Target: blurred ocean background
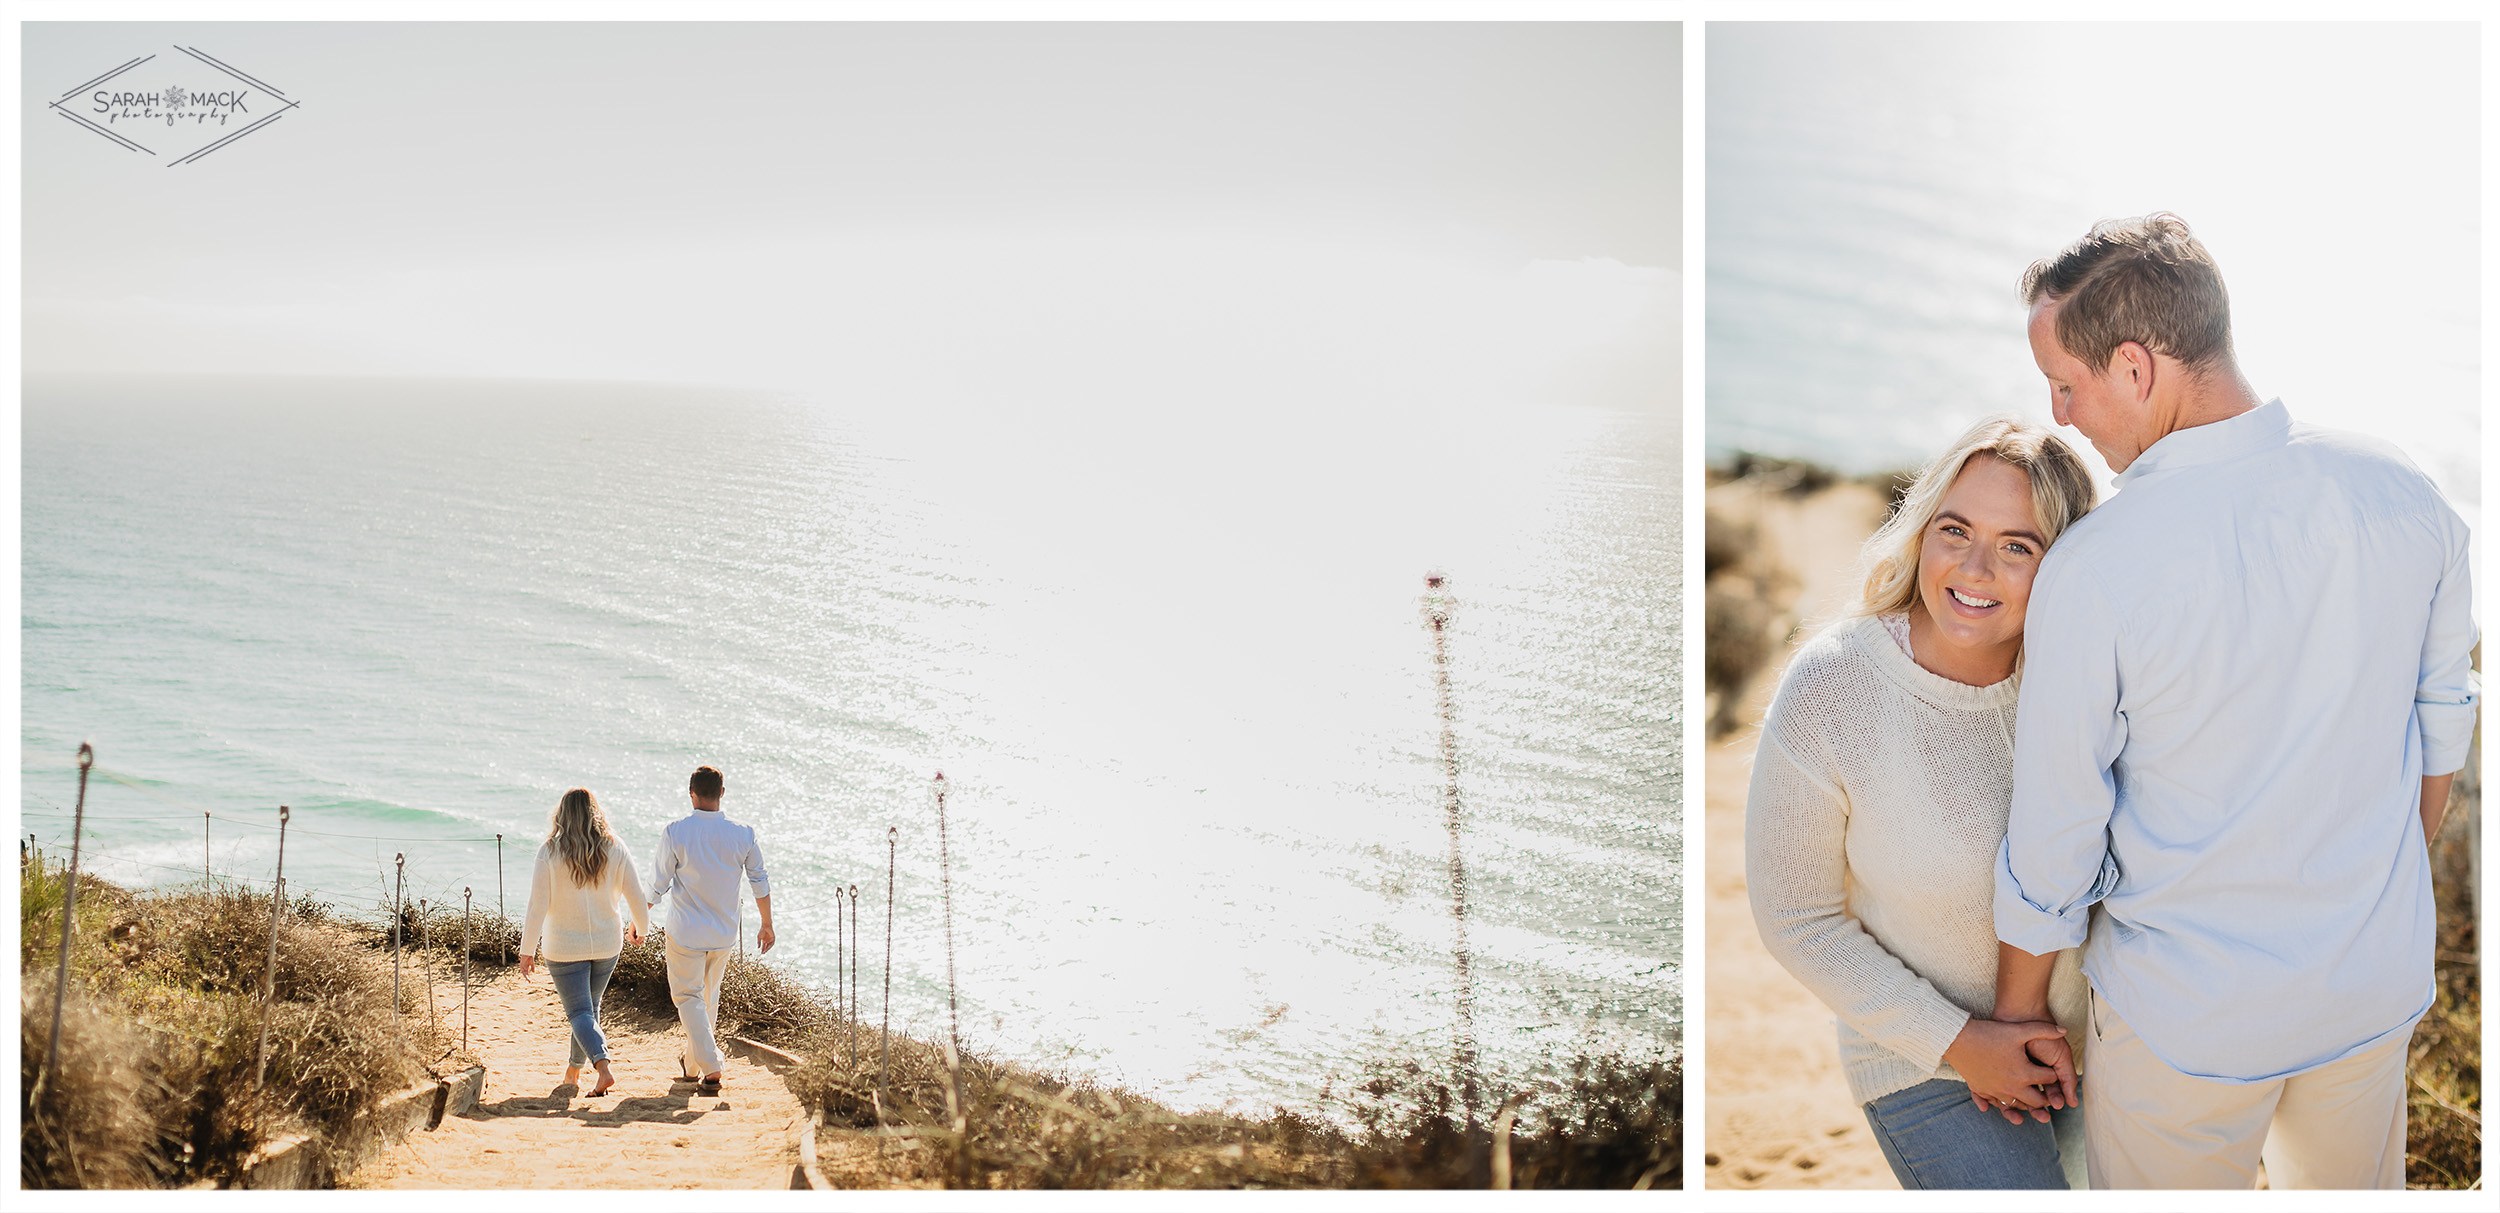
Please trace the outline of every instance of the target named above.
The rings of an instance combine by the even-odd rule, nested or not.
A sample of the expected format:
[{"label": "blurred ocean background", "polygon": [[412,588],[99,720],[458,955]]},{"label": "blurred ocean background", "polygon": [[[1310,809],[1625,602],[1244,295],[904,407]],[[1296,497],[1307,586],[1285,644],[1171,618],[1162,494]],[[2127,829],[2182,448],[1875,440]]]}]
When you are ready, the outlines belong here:
[{"label": "blurred ocean background", "polygon": [[1333,399],[1165,418],[1152,411],[853,407],[827,395],[563,381],[61,375],[28,379],[23,420],[22,828],[45,842],[66,837],[80,739],[101,756],[87,804],[88,869],[139,886],[270,873],[276,805],[290,804],[289,887],[361,912],[387,902],[394,853],[406,854],[409,896],[495,908],[497,834],[510,912],[521,913],[532,852],[563,789],[590,786],[642,863],[698,762],[726,770],[730,814],[760,828],[774,884],[780,959],[822,985],[835,978],[834,888],[856,884],[866,900],[864,1011],[878,1013],[888,828],[897,830],[892,997],[899,1030],[943,1031],[946,991],[931,770],[949,775],[955,927],[966,1043],[1020,1061],[1091,1073],[1188,1107],[1307,1107],[1378,1058],[1446,1059],[1454,982],[1429,640],[1417,610],[1426,567],[1446,569],[1461,604],[1452,635],[1480,1043],[1491,1068],[1545,1074],[1583,1048],[1674,1049],[1681,1038],[1679,442],[1675,410],[1531,403],[1452,414],[1434,402],[1346,409]]},{"label": "blurred ocean background", "polygon": [[2008,411],[2049,422],[2047,391],[2027,347],[2017,281],[2025,266],[2075,240],[2096,220],[2171,209],[2186,218],[2216,257],[2230,286],[2239,359],[2255,387],[2304,421],[2365,431],[2397,443],[2478,523],[2480,182],[2476,43],[2471,26],[2295,24],[1712,24],[1708,40],[1707,457],[1743,450],[1816,460],[1850,473],[1919,466],[1979,416]]}]

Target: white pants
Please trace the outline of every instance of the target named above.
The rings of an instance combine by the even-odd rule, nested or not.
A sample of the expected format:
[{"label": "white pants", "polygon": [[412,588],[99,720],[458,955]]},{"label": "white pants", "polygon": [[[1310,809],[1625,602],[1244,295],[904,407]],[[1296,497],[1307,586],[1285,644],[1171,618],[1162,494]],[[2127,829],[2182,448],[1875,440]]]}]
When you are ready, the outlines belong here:
[{"label": "white pants", "polygon": [[683,948],[670,938],[665,947],[666,967],[671,997],[689,1040],[684,1055],[687,1072],[699,1078],[721,1072],[725,1062],[715,1035],[721,984],[735,948],[707,949]]},{"label": "white pants", "polygon": [[2269,1188],[2401,1189],[2404,1185],[2406,1130],[2406,1035],[2317,1069],[2269,1082],[2235,1084],[2181,1074],[2155,1056],[2094,989],[2084,1058],[2086,1158],[2092,1188],[2246,1189],[2255,1187],[2261,1156]]}]

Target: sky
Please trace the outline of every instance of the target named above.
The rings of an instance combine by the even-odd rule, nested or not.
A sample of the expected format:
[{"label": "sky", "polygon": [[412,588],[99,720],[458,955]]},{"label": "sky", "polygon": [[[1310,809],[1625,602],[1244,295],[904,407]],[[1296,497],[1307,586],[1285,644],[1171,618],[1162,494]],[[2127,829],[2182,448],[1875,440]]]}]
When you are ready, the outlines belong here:
[{"label": "sky", "polygon": [[2186,218],[2220,265],[2230,291],[2237,352],[2252,385],[2305,421],[2367,431],[2397,442],[2457,500],[2478,498],[2482,222],[2479,57],[2474,27],[2450,24],[2164,23],[1713,24],[1708,45],[1708,447],[1809,455],[1862,471],[1913,464],[1935,453],[1979,415],[2010,410],[2047,421],[2047,393],[2027,347],[2016,283],[2025,265],[2074,241],[2096,220],[2170,210]]},{"label": "sky", "polygon": [[36,23],[23,27],[28,93],[49,98],[143,52],[160,55],[113,86],[203,88],[222,82],[172,48],[196,46],[302,103],[282,121],[198,161],[167,168],[30,104],[23,117],[26,359],[30,373],[120,370],[637,378],[844,389],[851,395],[986,395],[1040,384],[1094,398],[1109,374],[1138,389],[1174,375],[1242,377],[1270,389],[1319,376],[1392,375],[1406,391],[1452,390],[1487,381],[1585,397],[1670,393],[1681,232],[1679,30],[1674,24],[1105,25]]}]

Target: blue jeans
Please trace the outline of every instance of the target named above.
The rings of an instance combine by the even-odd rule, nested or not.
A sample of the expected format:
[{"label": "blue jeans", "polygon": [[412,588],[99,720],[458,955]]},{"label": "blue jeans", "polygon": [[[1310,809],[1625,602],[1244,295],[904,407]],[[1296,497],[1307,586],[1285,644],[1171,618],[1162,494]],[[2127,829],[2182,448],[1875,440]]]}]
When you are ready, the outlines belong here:
[{"label": "blue jeans", "polygon": [[548,973],[560,997],[570,1024],[569,1066],[578,1067],[589,1061],[607,1061],[606,1041],[598,1025],[601,1002],[620,957],[612,956],[601,959],[574,961],[552,961],[547,964]]},{"label": "blue jeans", "polygon": [[1974,1105],[1968,1086],[1960,1081],[1935,1079],[1880,1097],[1864,1106],[1878,1144],[1903,1189],[2062,1189],[2082,1187],[2082,1109],[2052,1110],[2050,1125],[2026,1118],[2019,1127]]}]

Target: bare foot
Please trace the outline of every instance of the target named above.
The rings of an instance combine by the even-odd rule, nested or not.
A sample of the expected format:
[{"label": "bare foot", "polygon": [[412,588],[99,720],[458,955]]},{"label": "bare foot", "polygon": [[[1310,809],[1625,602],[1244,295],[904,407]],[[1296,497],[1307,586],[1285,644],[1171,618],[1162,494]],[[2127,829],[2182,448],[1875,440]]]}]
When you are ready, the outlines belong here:
[{"label": "bare foot", "polygon": [[601,1060],[593,1063],[601,1081],[588,1093],[592,1098],[603,1095],[614,1086],[616,1080],[607,1061]]},{"label": "bare foot", "polygon": [[568,1066],[564,1071],[561,1085],[572,1086],[579,1086],[581,1068],[577,1066]]}]

